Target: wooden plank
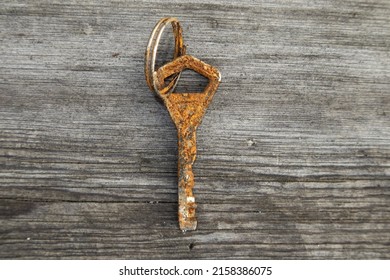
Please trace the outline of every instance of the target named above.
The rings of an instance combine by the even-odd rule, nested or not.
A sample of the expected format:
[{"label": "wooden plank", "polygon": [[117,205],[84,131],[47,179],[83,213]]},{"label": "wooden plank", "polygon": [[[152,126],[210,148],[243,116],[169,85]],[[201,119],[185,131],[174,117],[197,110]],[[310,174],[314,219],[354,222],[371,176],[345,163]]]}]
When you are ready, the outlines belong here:
[{"label": "wooden plank", "polygon": [[[390,4],[387,0],[361,1],[191,1],[184,3],[173,1],[49,1],[3,1],[0,12],[0,259],[78,258],[136,258],[264,258],[345,259],[390,258],[390,179],[389,175],[390,155],[389,103],[390,81]],[[143,72],[143,57],[147,41],[154,25],[162,16],[178,16],[183,26],[188,53],[218,68],[222,74],[222,83],[198,131],[198,157],[194,167],[196,181],[194,190],[198,205],[198,231],[183,234],[177,227],[176,132],[166,110],[147,88]],[[179,82],[182,88],[199,88],[203,80],[188,74]],[[162,43],[159,64],[168,59],[172,44],[167,36]]]}]

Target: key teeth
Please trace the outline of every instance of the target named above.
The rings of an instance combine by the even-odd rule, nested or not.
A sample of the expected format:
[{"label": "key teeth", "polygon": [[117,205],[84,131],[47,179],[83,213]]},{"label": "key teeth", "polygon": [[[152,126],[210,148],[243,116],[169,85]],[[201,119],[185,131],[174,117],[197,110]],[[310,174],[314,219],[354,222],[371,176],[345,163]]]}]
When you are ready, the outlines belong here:
[{"label": "key teeth", "polygon": [[186,207],[179,207],[179,214],[178,212],[179,224],[180,228],[183,232],[192,230],[196,230],[197,226],[197,222],[195,208],[196,210],[197,205],[193,202],[187,204]]},{"label": "key teeth", "polygon": [[196,217],[190,217],[192,218],[188,218],[185,220],[181,220],[180,223],[180,228],[183,232],[196,230],[197,226],[197,221]]}]

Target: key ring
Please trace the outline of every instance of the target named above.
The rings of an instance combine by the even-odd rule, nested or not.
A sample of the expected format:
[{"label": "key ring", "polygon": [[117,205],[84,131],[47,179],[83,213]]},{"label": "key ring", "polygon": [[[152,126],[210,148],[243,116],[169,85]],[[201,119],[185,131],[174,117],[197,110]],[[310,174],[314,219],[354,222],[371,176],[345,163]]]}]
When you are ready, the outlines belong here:
[{"label": "key ring", "polygon": [[175,39],[175,44],[174,59],[183,55],[187,52],[186,51],[183,41],[182,30],[181,26],[179,22],[176,18],[171,17],[167,17],[161,19],[154,28],[149,40],[145,54],[145,75],[147,83],[150,89],[156,93],[165,94],[173,92],[179,80],[181,72],[173,75],[172,79],[168,85],[162,89],[159,90],[155,84],[153,77],[153,75],[155,72],[155,66],[157,51],[158,46],[163,32],[166,26],[171,23]]}]

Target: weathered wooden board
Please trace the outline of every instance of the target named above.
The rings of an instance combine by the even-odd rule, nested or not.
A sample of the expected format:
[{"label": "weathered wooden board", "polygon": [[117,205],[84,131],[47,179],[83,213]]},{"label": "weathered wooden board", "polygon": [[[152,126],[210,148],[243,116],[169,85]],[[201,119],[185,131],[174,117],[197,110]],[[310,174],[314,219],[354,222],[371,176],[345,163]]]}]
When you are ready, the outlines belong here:
[{"label": "weathered wooden board", "polygon": [[[94,259],[225,258],[337,259],[390,258],[390,10],[390,2],[386,0],[336,1],[215,1],[16,1],[6,0],[0,7],[0,258],[47,259],[90,258]],[[222,83],[198,131],[198,157],[195,164],[198,231],[182,234],[177,226],[176,132],[166,110],[147,88],[143,71],[144,50],[151,31],[158,20],[165,16],[176,16],[181,20],[189,53],[218,68],[222,73]],[[181,87],[198,86],[199,79],[191,85],[191,75],[181,81]],[[170,46],[162,47],[161,57],[167,54]]]}]

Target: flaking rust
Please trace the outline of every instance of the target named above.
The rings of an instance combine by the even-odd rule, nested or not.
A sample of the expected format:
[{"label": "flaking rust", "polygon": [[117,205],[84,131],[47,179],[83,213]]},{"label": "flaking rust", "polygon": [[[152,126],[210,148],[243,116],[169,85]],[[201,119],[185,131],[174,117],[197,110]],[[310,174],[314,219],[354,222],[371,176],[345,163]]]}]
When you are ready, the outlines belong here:
[{"label": "flaking rust", "polygon": [[[195,161],[197,152],[196,145],[196,131],[218,87],[221,80],[220,72],[214,67],[203,62],[192,56],[184,54],[186,50],[183,48],[182,55],[178,56],[172,61],[159,68],[157,71],[153,71],[152,81],[153,85],[148,81],[149,88],[152,88],[163,101],[177,129],[178,137],[178,217],[180,229],[184,231],[197,229],[197,222],[195,212],[196,207],[195,198],[193,193],[194,181],[193,165]],[[165,80],[169,77],[179,77],[181,72],[187,69],[192,70],[207,78],[210,81],[202,93],[170,93],[171,86],[165,84]],[[181,29],[176,19],[168,18],[174,20],[175,25],[172,23],[175,35],[180,34],[176,40],[182,40],[181,33]],[[148,53],[152,51],[149,49],[146,54],[148,59]],[[147,70],[145,70],[146,75],[148,80]],[[150,65],[147,60],[146,65]]]}]

